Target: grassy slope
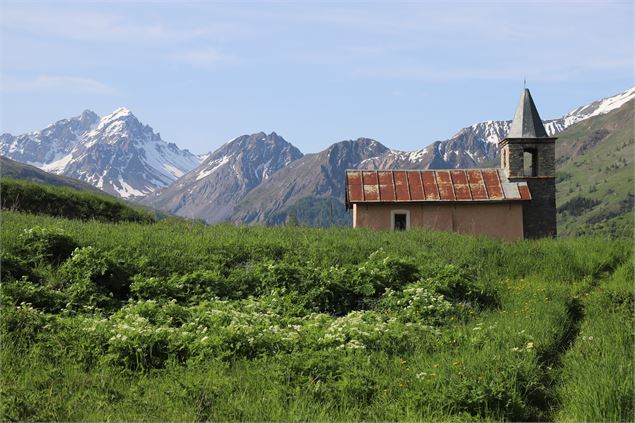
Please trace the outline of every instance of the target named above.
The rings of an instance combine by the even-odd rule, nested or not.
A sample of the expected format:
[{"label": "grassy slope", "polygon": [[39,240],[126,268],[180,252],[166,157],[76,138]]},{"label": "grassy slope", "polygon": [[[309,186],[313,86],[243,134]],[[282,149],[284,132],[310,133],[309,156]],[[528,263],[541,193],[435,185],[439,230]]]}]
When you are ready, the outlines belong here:
[{"label": "grassy slope", "polygon": [[[162,303],[159,314],[171,309],[174,316],[162,323],[151,323],[125,310],[153,310],[152,302],[129,303],[114,314],[90,309],[54,313],[33,311],[4,302],[2,334],[13,338],[2,351],[2,400],[0,417],[5,420],[142,420],[165,421],[213,420],[272,421],[309,420],[315,421],[528,420],[548,419],[575,420],[596,419],[598,415],[624,420],[632,418],[632,405],[601,402],[592,412],[575,405],[587,401],[571,376],[590,371],[602,361],[610,377],[619,377],[633,360],[633,349],[621,348],[612,355],[577,355],[580,330],[602,337],[609,334],[588,331],[585,325],[614,321],[598,307],[589,308],[590,323],[585,320],[579,296],[599,293],[614,270],[632,259],[630,242],[592,239],[545,240],[508,243],[487,239],[424,231],[389,233],[347,229],[273,228],[194,225],[186,222],[160,222],[155,225],[87,223],[7,212],[0,232],[3,249],[10,251],[20,244],[23,230],[37,225],[63,231],[83,246],[92,245],[144,279],[223,267],[231,274],[236,271],[242,281],[267,262],[258,284],[291,276],[287,273],[266,273],[274,265],[294,263],[329,273],[339,266],[364,264],[370,253],[381,248],[389,255],[408,259],[424,272],[432,264],[455,264],[500,294],[500,306],[494,309],[475,309],[466,320],[436,323],[432,338],[425,322],[400,327],[393,336],[419,327],[402,349],[367,338],[374,328],[362,322],[379,311],[363,310],[348,315],[320,317],[310,313],[297,319],[297,305],[263,295],[243,300]],[[119,355],[153,346],[156,355],[166,346],[174,345],[164,367],[142,370],[128,370],[116,364]],[[368,345],[364,351],[341,349],[313,342],[324,338],[319,321]],[[56,288],[64,276],[53,266],[33,269]],[[301,327],[299,340],[289,346],[277,335],[288,330],[290,321]],[[603,380],[587,380],[585,390],[592,395],[606,392]],[[632,398],[632,382],[615,387],[612,396]],[[241,353],[252,336],[259,339],[254,355]],[[221,355],[205,347],[206,336],[220,343]],[[201,311],[222,318],[211,321]],[[138,321],[145,322],[141,332],[135,332]],[[336,287],[317,284],[317,291]],[[202,324],[213,328],[201,333]],[[234,328],[224,336],[224,328]]]},{"label": "grassy slope", "polygon": [[0,203],[3,210],[25,211],[31,213],[87,220],[92,219],[103,221],[134,221],[150,223],[154,221],[153,215],[138,207],[133,206],[100,191],[81,191],[65,186],[54,186],[23,180],[0,178],[0,190],[2,194]]},{"label": "grassy slope", "polygon": [[29,181],[51,186],[71,188],[80,191],[85,191],[105,195],[109,195],[90,184],[76,179],[52,174],[44,171],[33,166],[17,162],[0,156],[0,177]]},{"label": "grassy slope", "polygon": [[591,233],[619,236],[633,236],[633,214],[632,210],[635,172],[634,162],[635,156],[635,144],[633,132],[633,106],[635,102],[631,101],[619,109],[578,123],[560,134],[556,144],[558,161],[557,204],[561,207],[580,197],[592,200],[589,205],[597,203],[594,207],[573,207],[568,213],[560,212],[558,216],[558,232],[563,235],[577,235]]},{"label": "grassy slope", "polygon": [[581,295],[586,315],[577,338],[570,349],[563,357],[563,370],[561,384],[558,389],[561,400],[561,407],[556,416],[558,421],[623,421],[627,415],[632,419],[633,395],[633,361],[623,361],[618,358],[632,354],[635,341],[633,330],[634,315],[633,310],[633,262],[631,261],[621,267],[594,291]]},{"label": "grassy slope", "polygon": [[325,198],[305,197],[300,199],[295,203],[269,217],[266,222],[269,225],[276,225],[287,222],[290,216],[294,216],[297,220],[298,224],[303,225],[319,227],[342,226],[348,227],[352,226],[352,214],[341,202],[334,198]]}]

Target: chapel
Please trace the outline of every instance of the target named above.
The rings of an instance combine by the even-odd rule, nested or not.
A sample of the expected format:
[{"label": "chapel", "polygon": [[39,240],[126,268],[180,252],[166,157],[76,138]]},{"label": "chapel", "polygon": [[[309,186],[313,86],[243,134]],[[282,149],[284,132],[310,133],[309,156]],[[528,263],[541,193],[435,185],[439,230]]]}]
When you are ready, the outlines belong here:
[{"label": "chapel", "polygon": [[353,212],[353,227],[363,227],[382,230],[406,230],[417,227],[423,227],[435,230],[484,235],[507,240],[530,239],[556,236],[555,137],[548,136],[529,90],[524,88],[508,134],[499,142],[500,156],[500,167],[483,169],[391,170],[346,170],[345,204]]}]

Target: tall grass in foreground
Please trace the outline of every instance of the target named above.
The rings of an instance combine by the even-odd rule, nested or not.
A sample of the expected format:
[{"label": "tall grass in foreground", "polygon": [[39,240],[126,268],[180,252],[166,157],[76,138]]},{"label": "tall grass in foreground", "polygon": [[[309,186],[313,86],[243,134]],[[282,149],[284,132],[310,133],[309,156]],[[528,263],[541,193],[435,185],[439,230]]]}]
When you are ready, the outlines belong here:
[{"label": "tall grass in foreground", "polygon": [[[165,367],[142,372],[100,363],[84,364],[75,350],[82,348],[67,341],[74,338],[58,328],[29,348],[18,339],[2,351],[3,416],[10,419],[57,421],[104,420],[127,421],[149,420],[156,421],[281,421],[300,420],[323,421],[457,421],[496,420],[531,421],[549,418],[553,399],[545,380],[551,370],[541,357],[558,351],[562,335],[571,323],[567,315],[567,287],[531,279],[507,284],[500,311],[487,312],[467,323],[438,328],[440,334],[411,350],[396,354],[375,349],[359,350],[324,349],[318,346],[291,352],[267,354],[251,359],[237,357],[229,360],[210,357],[185,363],[170,360]],[[88,339],[77,336],[75,343],[87,342],[87,349],[95,348]]]},{"label": "tall grass in foreground", "polygon": [[559,421],[611,421],[616,422],[633,421],[634,415],[633,363],[635,359],[633,326],[634,320],[633,309],[635,302],[633,288],[634,267],[632,260],[625,264],[608,280],[604,281],[597,289],[584,296],[585,316],[580,332],[574,345],[565,355],[563,361],[562,383],[558,390],[562,405],[556,417]]},{"label": "tall grass in foreground", "polygon": [[[632,323],[632,253],[630,240],[579,239],[508,242],[425,231],[391,233],[337,228],[331,229],[212,226],[170,221],[151,224],[83,222],[3,211],[0,232],[3,280],[0,325],[0,420],[57,421],[362,421],[452,421],[629,420],[627,398],[632,392],[632,335],[624,330]],[[592,344],[598,331],[609,333],[601,342]],[[609,385],[609,380],[622,377],[625,383]]]}]

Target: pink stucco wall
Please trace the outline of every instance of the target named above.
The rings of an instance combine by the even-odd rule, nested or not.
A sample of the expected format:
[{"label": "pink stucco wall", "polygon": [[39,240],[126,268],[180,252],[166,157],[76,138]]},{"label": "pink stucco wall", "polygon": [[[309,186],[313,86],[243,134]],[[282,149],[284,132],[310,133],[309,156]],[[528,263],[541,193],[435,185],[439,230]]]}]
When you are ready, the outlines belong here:
[{"label": "pink stucco wall", "polygon": [[423,227],[436,230],[483,235],[508,240],[523,239],[523,227],[522,204],[518,202],[502,202],[500,203],[453,203],[449,204],[437,203],[365,203],[353,204],[353,227],[365,227],[380,230],[391,230],[391,211],[401,210],[408,211],[410,216],[410,228]]}]

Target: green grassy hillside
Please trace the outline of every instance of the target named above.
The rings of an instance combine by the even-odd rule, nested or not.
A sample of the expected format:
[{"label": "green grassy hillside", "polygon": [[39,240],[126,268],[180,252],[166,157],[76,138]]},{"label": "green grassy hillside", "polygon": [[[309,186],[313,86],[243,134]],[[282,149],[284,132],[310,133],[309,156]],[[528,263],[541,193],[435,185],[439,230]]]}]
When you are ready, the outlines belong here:
[{"label": "green grassy hillside", "polygon": [[635,102],[631,101],[622,107],[607,114],[591,118],[572,126],[560,134],[556,143],[558,160],[557,165],[558,230],[560,235],[573,235],[594,234],[632,237],[634,220],[633,207],[634,202],[635,152],[633,109]]},{"label": "green grassy hillside", "polygon": [[81,191],[91,192],[106,195],[104,192],[89,184],[79,180],[65,176],[55,175],[44,171],[33,166],[17,162],[4,157],[0,156],[0,177],[5,178],[29,181],[51,186],[64,187],[75,189]]},{"label": "green grassy hillside", "polygon": [[139,207],[131,206],[100,191],[96,193],[92,191],[79,191],[73,188],[52,186],[21,180],[2,178],[0,182],[0,205],[2,210],[24,211],[31,213],[85,220],[90,219],[115,222],[120,221],[133,221],[149,223],[154,221],[154,216]]},{"label": "green grassy hillside", "polygon": [[418,230],[394,233],[336,228],[206,226],[182,221],[164,221],[154,224],[86,222],[4,211],[0,229],[2,276],[0,311],[0,395],[0,418],[4,421],[488,421],[586,420],[591,421],[627,421],[633,417],[633,258],[630,240],[575,239],[508,242]]},{"label": "green grassy hillside", "polygon": [[272,215],[266,220],[266,224],[271,225],[277,225],[288,222],[290,218],[295,218],[298,224],[302,225],[320,227],[343,226],[352,227],[352,214],[341,202],[334,198],[325,198],[305,197],[290,206]]}]

